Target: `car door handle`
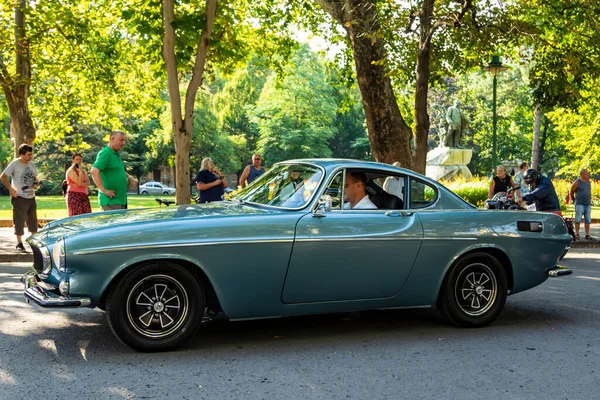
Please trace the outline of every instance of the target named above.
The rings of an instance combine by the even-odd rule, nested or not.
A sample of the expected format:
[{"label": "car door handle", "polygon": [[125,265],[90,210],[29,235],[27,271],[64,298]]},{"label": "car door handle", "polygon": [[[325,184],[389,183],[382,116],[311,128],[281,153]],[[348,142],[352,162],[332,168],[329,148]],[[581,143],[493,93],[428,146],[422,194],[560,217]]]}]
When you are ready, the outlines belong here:
[{"label": "car door handle", "polygon": [[395,211],[390,210],[385,212],[385,215],[389,217],[397,217],[401,216],[400,212],[396,211]]},{"label": "car door handle", "polygon": [[406,211],[402,211],[402,215],[406,217],[407,216],[412,216],[413,214],[413,212]]}]

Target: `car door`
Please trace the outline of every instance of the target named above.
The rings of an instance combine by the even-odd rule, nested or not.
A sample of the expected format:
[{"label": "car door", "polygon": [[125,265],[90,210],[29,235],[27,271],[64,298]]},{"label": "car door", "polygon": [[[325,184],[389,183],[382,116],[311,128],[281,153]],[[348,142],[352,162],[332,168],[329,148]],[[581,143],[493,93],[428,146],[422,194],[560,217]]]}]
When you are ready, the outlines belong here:
[{"label": "car door", "polygon": [[[344,210],[340,199],[334,199],[335,208],[328,212],[309,213],[300,219],[297,225],[294,245],[282,294],[282,301],[287,304],[321,302],[342,301],[391,297],[400,291],[411,270],[421,245],[423,233],[422,225],[417,214],[401,210]],[[337,175],[325,190],[325,194],[341,192],[344,185],[335,183],[343,180],[343,175]]]}]

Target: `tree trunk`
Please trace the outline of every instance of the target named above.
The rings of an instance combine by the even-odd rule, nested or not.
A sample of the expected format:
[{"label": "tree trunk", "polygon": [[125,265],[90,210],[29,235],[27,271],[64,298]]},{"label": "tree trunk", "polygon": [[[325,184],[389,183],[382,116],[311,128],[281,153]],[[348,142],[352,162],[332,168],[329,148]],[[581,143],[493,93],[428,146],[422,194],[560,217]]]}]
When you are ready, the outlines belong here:
[{"label": "tree trunk", "polygon": [[10,118],[11,118],[10,131],[11,138],[14,138],[15,150],[15,157],[18,157],[17,151],[19,146],[24,143],[34,146],[33,145],[36,135],[34,126],[28,110],[27,88],[28,84],[23,84],[12,90],[3,87],[8,106]]},{"label": "tree trunk", "polygon": [[424,0],[420,15],[420,37],[416,68],[415,116],[415,142],[413,164],[413,168],[417,173],[425,174],[427,153],[428,151],[428,138],[430,126],[430,121],[428,111],[428,81],[430,73],[430,64],[432,29],[432,21],[434,4],[434,0]]},{"label": "tree trunk", "polygon": [[542,114],[540,105],[538,104],[535,109],[534,118],[533,136],[532,147],[532,153],[531,168],[537,169],[539,165],[539,152],[540,148],[539,144],[540,140],[540,128],[541,116]]},{"label": "tree trunk", "polygon": [[544,120],[544,127],[542,132],[540,136],[539,157],[538,165],[540,166],[544,163],[545,159],[545,145],[547,141],[548,137],[548,128],[549,120],[547,117],[543,116],[542,117]]},{"label": "tree trunk", "polygon": [[387,163],[398,161],[406,168],[413,168],[410,150],[411,129],[404,120],[398,107],[390,79],[385,70],[386,54],[384,41],[375,37],[380,29],[377,12],[372,0],[314,0],[342,26],[347,32],[353,52],[358,82],[361,93],[371,148],[373,156],[376,161]]},{"label": "tree trunk", "polygon": [[168,91],[169,95],[172,120],[172,129],[174,137],[176,156],[175,166],[176,186],[176,204],[186,204],[190,203],[191,178],[190,173],[190,151],[193,132],[194,110],[195,99],[198,89],[201,85],[204,68],[208,51],[209,41],[213,26],[216,8],[216,0],[206,0],[206,25],[201,35],[191,79],[187,89],[185,103],[185,114],[182,118],[181,109],[181,98],[179,88],[179,83],[175,52],[175,43],[176,33],[173,24],[175,20],[174,13],[174,0],[163,0],[163,20],[165,32],[163,47],[163,55],[166,63]]},{"label": "tree trunk", "polygon": [[20,145],[24,143],[33,145],[36,136],[34,126],[28,108],[28,100],[30,81],[31,76],[30,71],[30,57],[29,44],[25,28],[25,15],[24,10],[26,6],[26,0],[20,0],[15,6],[14,16],[15,26],[14,32],[15,42],[15,74],[11,75],[0,56],[0,84],[5,95],[11,120],[10,131],[15,143],[15,156],[17,156],[17,150]]}]

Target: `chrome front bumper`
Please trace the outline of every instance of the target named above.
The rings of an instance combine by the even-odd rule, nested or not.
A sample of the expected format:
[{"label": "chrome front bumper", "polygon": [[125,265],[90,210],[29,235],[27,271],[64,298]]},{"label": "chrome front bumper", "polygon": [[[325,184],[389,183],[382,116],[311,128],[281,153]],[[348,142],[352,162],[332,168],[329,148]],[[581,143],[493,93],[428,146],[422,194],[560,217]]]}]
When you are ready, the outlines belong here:
[{"label": "chrome front bumper", "polygon": [[548,276],[551,277],[556,277],[570,275],[574,272],[570,269],[570,268],[558,265],[548,271]]},{"label": "chrome front bumper", "polygon": [[38,305],[44,307],[88,307],[91,303],[91,298],[75,297],[66,297],[59,294],[58,289],[47,283],[39,279],[35,271],[36,270],[31,270],[21,277],[21,281],[24,285],[24,295],[27,302],[33,301]]}]

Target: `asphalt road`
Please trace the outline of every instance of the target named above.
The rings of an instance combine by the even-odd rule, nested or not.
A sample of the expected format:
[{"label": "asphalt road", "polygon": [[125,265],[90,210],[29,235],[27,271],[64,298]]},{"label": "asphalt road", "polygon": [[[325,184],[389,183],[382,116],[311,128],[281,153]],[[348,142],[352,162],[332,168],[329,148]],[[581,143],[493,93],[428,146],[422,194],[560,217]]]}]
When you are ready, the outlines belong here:
[{"label": "asphalt road", "polygon": [[47,311],[24,303],[19,278],[28,264],[0,264],[0,399],[370,399],[599,399],[600,366],[600,249],[583,249],[570,252],[563,263],[576,269],[573,276],[552,279],[532,290],[509,297],[504,313],[493,325],[482,329],[464,329],[450,326],[430,311],[384,311],[243,322],[213,322],[204,326],[184,348],[171,353],[147,354],[137,353],[122,345],[111,333],[100,310],[80,309]]}]

